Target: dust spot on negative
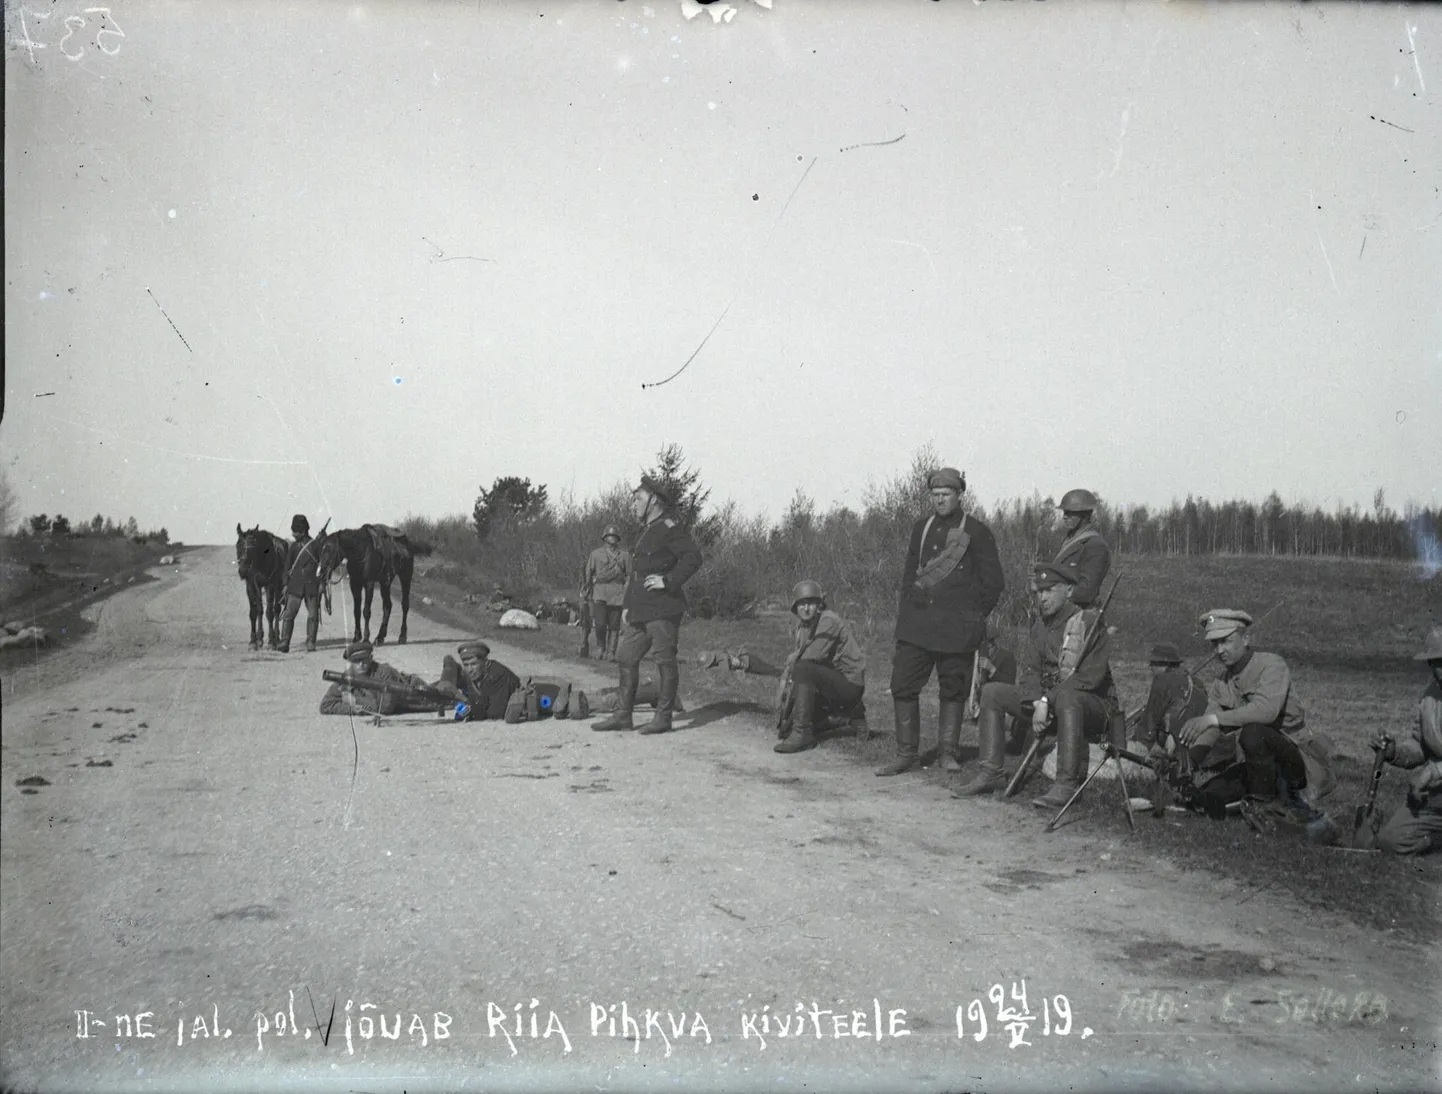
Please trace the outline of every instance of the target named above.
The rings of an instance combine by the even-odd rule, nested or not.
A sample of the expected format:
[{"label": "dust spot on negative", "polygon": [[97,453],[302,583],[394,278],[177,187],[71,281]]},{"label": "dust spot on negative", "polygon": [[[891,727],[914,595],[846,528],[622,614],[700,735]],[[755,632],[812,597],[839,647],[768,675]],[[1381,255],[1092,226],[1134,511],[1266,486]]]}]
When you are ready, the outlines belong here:
[{"label": "dust spot on negative", "polygon": [[278,919],[280,914],[270,906],[262,904],[252,904],[218,913],[213,916],[214,920],[219,921],[237,920],[244,921],[268,921]]},{"label": "dust spot on negative", "polygon": [[87,768],[112,767],[113,765],[112,760],[106,759],[97,761],[93,759],[88,759],[85,765]]}]

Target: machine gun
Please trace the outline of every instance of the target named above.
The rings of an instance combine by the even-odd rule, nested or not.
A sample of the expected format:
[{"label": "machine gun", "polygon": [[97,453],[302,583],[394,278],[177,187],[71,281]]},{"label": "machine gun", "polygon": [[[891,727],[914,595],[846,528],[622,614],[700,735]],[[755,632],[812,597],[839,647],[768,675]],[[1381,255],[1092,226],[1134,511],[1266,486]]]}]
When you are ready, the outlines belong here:
[{"label": "machine gun", "polygon": [[362,676],[329,670],[323,670],[321,675],[324,680],[337,684],[344,688],[367,691],[394,696],[412,702],[425,705],[435,710],[437,714],[443,716],[454,709],[457,721],[464,717],[469,708],[464,702],[460,702],[455,695],[434,689],[403,685]]},{"label": "machine gun", "polygon": [[[1109,591],[1103,601],[1097,615],[1085,636],[1081,652],[1076,662],[1078,669],[1091,652],[1099,635],[1104,632],[1106,612],[1120,582],[1121,573],[1118,572]],[[1025,780],[1030,766],[1038,751],[1047,732],[1045,727],[1042,732],[1034,734],[1032,742],[1011,780],[1003,792],[1003,798],[1010,798]],[[1049,706],[1048,716],[1054,719],[1054,713]]]}]

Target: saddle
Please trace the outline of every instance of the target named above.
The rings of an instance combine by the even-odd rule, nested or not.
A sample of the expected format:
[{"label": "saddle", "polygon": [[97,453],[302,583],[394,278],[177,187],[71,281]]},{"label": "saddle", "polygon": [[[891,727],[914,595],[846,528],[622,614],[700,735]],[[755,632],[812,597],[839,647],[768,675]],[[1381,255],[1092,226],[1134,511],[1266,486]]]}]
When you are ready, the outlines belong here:
[{"label": "saddle", "polygon": [[373,547],[392,571],[396,570],[398,560],[410,555],[408,538],[403,532],[382,524],[365,524],[364,528],[370,536]]}]

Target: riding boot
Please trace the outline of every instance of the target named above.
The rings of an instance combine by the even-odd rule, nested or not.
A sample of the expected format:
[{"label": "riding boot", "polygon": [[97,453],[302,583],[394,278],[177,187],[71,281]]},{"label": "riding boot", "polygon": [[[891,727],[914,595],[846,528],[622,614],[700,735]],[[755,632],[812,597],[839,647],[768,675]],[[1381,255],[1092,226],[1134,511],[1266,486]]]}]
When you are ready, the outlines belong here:
[{"label": "riding boot", "polygon": [[632,713],[636,696],[640,666],[622,663],[619,666],[619,687],[616,699],[615,712],[609,717],[593,724],[592,729],[596,731],[618,731],[633,729],[633,717]]},{"label": "riding boot", "polygon": [[898,755],[894,761],[876,770],[876,776],[894,776],[908,771],[917,766],[919,761],[920,725],[920,705],[918,700],[895,700],[895,722]]},{"label": "riding boot", "polygon": [[1047,793],[1033,801],[1034,806],[1045,809],[1060,808],[1066,805],[1084,778],[1089,752],[1083,729],[1083,718],[1080,710],[1061,712],[1058,718],[1056,776],[1053,785]]},{"label": "riding boot", "polygon": [[1001,710],[985,708],[981,711],[978,726],[980,766],[975,778],[970,782],[952,792],[954,797],[968,797],[989,794],[1005,788],[1004,756],[1007,732],[1007,715]]},{"label": "riding boot", "polygon": [[288,653],[294,627],[294,617],[287,615],[282,618],[280,643],[277,648],[278,652]]},{"label": "riding boot", "polygon": [[637,732],[648,735],[668,732],[672,727],[672,714],[675,704],[679,683],[679,665],[674,662],[660,662],[658,666],[659,683],[658,688],[658,701],[651,721]]},{"label": "riding boot", "polygon": [[956,752],[958,747],[964,710],[964,703],[952,701],[942,701],[939,708],[939,750],[938,761],[945,772],[958,772],[962,770],[962,766],[957,759]]},{"label": "riding boot", "polygon": [[774,751],[781,753],[795,753],[816,747],[815,730],[815,714],[818,696],[814,685],[806,682],[798,682],[793,687],[792,730],[787,737],[774,746]]},{"label": "riding boot", "polygon": [[[587,629],[583,629],[581,635],[581,642],[578,656],[583,659],[590,659],[590,631]],[[604,651],[604,642],[602,642],[602,654]]]},{"label": "riding boot", "polygon": [[320,622],[319,610],[308,613],[306,629],[306,643],[305,648],[306,652],[316,652]]},{"label": "riding boot", "polygon": [[606,651],[606,659],[612,661],[616,661],[617,650],[620,634],[619,628],[608,631],[608,645]]}]

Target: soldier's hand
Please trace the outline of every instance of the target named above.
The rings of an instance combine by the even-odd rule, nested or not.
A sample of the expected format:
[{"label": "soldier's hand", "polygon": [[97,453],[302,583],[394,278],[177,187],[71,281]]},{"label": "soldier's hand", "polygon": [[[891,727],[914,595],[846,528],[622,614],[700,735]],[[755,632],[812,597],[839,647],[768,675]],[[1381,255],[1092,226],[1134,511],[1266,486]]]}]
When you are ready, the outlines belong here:
[{"label": "soldier's hand", "polygon": [[1439,776],[1437,763],[1425,763],[1415,770],[1408,781],[1408,795],[1413,798],[1424,799],[1433,791],[1442,785],[1442,776]]},{"label": "soldier's hand", "polygon": [[1038,737],[1044,732],[1049,718],[1049,704],[1043,699],[1035,705],[1031,719],[1033,728]]},{"label": "soldier's hand", "polygon": [[665,590],[665,580],[663,576],[658,574],[647,575],[644,581],[644,587],[649,590]]},{"label": "soldier's hand", "polygon": [[1384,731],[1378,730],[1373,732],[1368,743],[1369,748],[1375,751],[1381,751],[1387,760],[1391,760],[1395,754],[1392,737]]},{"label": "soldier's hand", "polygon": [[1190,748],[1213,724],[1211,715],[1201,715],[1189,719],[1182,725],[1177,735],[1182,744]]}]

